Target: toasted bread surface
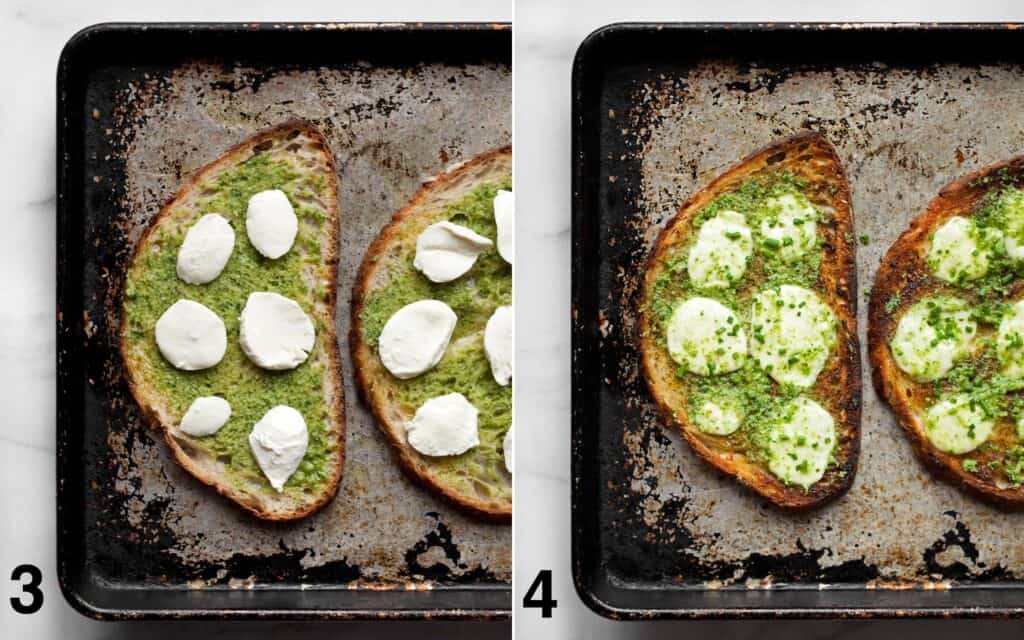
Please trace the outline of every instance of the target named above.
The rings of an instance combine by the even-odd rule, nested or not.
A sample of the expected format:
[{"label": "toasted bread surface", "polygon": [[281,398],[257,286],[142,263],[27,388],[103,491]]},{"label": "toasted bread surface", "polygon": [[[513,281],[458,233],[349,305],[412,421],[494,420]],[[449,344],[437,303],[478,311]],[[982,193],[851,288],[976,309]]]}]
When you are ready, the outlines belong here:
[{"label": "toasted bread surface", "polygon": [[[354,287],[350,344],[360,396],[373,412],[381,430],[392,445],[399,464],[417,482],[470,513],[499,522],[511,521],[511,476],[504,467],[502,441],[511,423],[511,386],[499,386],[494,380],[483,347],[483,330],[494,309],[511,304],[512,268],[498,255],[492,200],[498,189],[511,190],[511,147],[489,151],[429,180],[393,218],[368,248]],[[385,369],[377,353],[377,337],[389,316],[407,304],[426,298],[446,301],[458,315],[455,332],[442,360],[435,368],[411,380],[398,380]],[[422,455],[408,445],[405,424],[426,399],[452,392],[462,392],[479,410],[479,445],[459,456],[435,457]],[[470,271],[451,283],[433,284],[412,267],[418,235],[429,225],[445,219],[471,228],[496,243],[481,254]]]},{"label": "toasted bread surface", "polygon": [[[263,520],[289,520],[303,517],[325,505],[335,494],[342,475],[345,435],[340,360],[334,321],[339,233],[338,186],[333,156],[323,136],[308,122],[289,121],[245,140],[198,171],[151,221],[136,246],[126,275],[120,341],[126,379],[145,419],[161,431],[177,462],[201,481]],[[271,290],[296,300],[313,322],[317,341],[306,362],[291,371],[266,371],[252,364],[240,349],[237,322],[250,292]],[[222,361],[208,370],[192,372],[176,370],[160,354],[154,339],[155,320],[173,303],[181,298],[198,301],[213,310],[226,324],[229,345]],[[302,412],[309,432],[309,446],[299,470],[287,481],[283,493],[273,489],[259,468],[247,442],[251,429],[266,411],[284,403]],[[175,277],[176,254],[189,227],[204,214],[217,213],[227,218],[236,233],[233,253],[221,275],[208,285],[190,285]],[[264,189],[282,189],[291,200],[299,220],[299,232],[292,250],[275,261],[260,256],[249,242],[245,225],[247,198]],[[179,429],[182,416],[195,397],[219,394],[232,405],[229,421],[214,435],[194,438]]]},{"label": "toasted bread surface", "polygon": [[[996,258],[985,277],[952,284],[937,277],[927,262],[934,231],[956,215],[983,225],[998,227],[993,218],[999,214],[1002,194],[1024,193],[1024,155],[974,172],[947,184],[896,240],[881,261],[872,290],[869,311],[869,353],[873,382],[878,392],[892,408],[917,457],[937,475],[980,498],[1005,508],[1024,508],[1024,441],[1015,425],[1023,401],[1020,382],[1003,375],[994,344],[1000,319],[1011,312],[1008,306],[1019,301],[1024,293],[1024,272],[1005,255]],[[975,347],[944,376],[930,382],[916,379],[901,369],[890,346],[902,318],[915,303],[932,298],[949,296],[965,301],[977,325]],[[995,418],[993,433],[976,450],[958,454],[942,451],[931,441],[926,426],[927,410],[942,398],[962,393],[979,402]]]},{"label": "toasted bread surface", "polygon": [[[640,297],[637,336],[644,379],[666,422],[679,430],[698,456],[778,506],[791,509],[804,509],[820,505],[842,494],[853,482],[859,452],[861,403],[859,349],[856,328],[855,250],[850,192],[842,166],[831,144],[820,134],[806,133],[784,139],[746,157],[688,200],[660,234],[650,255]],[[753,426],[746,422],[734,433],[725,437],[700,431],[690,418],[690,396],[702,385],[711,385],[709,394],[714,398],[716,379],[727,381],[729,376],[699,376],[681,369],[668,352],[665,335],[665,320],[674,305],[691,296],[723,297],[743,324],[748,320],[752,296],[767,288],[793,283],[814,290],[835,314],[837,337],[822,370],[811,387],[796,394],[810,398],[825,408],[834,420],[837,441],[823,477],[806,488],[784,483],[769,470]],[[755,247],[743,279],[727,292],[693,290],[687,278],[686,257],[696,237],[701,213],[721,197],[755,187],[762,190],[797,190],[818,210],[817,236],[820,244],[820,261],[807,260],[798,268],[777,268]],[[749,355],[747,363],[735,376],[744,375],[759,379],[766,408],[760,415],[772,419],[772,403],[795,395],[767,377]]]}]

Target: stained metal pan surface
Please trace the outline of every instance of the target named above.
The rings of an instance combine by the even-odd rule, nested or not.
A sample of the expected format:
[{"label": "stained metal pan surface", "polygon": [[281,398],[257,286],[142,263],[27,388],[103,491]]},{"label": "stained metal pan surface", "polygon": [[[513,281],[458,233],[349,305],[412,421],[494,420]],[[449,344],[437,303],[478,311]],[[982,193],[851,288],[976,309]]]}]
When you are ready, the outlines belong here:
[{"label": "stained metal pan surface", "polygon": [[347,424],[347,458],[338,497],[320,512],[296,523],[274,524],[257,521],[194,480],[174,463],[161,438],[143,423],[124,383],[115,338],[124,270],[133,245],[147,222],[193,172],[256,131],[295,117],[311,121],[325,133],[334,152],[340,180],[340,244],[337,335],[347,339],[352,281],[367,245],[426,178],[453,163],[511,141],[511,31],[509,25],[122,24],[93,26],[77,35],[64,49],[58,73],[58,501],[60,582],[71,604],[95,617],[412,618],[508,618],[511,607],[511,530],[467,517],[408,480],[354,389],[347,345],[342,343]]}]

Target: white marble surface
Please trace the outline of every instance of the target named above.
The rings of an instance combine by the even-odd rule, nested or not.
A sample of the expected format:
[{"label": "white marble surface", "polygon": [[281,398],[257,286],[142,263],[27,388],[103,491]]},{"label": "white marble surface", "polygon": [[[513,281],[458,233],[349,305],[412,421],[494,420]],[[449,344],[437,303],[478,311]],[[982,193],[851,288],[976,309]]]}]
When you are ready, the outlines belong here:
[{"label": "white marble surface", "polygon": [[[62,600],[55,578],[55,90],[56,65],[62,46],[78,30],[95,22],[169,20],[198,21],[353,21],[440,20],[509,21],[512,16],[512,0],[446,0],[427,3],[408,0],[381,0],[349,3],[318,0],[259,1],[220,3],[198,0],[150,3],[131,0],[75,1],[0,0],[0,75],[5,87],[0,104],[0,120],[5,150],[0,156],[2,231],[0,235],[0,297],[0,404],[4,409],[0,435],[0,545],[0,638],[64,639],[177,638],[321,638],[348,637],[401,638],[433,633],[459,638],[509,638],[508,624],[412,623],[274,624],[122,624],[94,622],[77,614]],[[13,614],[7,600],[19,591],[8,579],[14,565],[34,563],[44,572],[45,605],[37,615]]]},{"label": "white marble surface", "polygon": [[519,598],[538,569],[553,569],[558,607],[552,619],[542,620],[537,609],[515,611],[516,638],[649,638],[708,637],[733,638],[814,638],[916,635],[947,639],[969,633],[1022,634],[1024,622],[978,621],[870,622],[765,622],[626,623],[604,620],[586,609],[576,596],[571,581],[569,511],[570,506],[569,447],[570,397],[570,73],[574,52],[588,33],[605,24],[622,21],[1001,21],[1024,20],[1024,6],[1015,0],[965,2],[952,0],[861,0],[857,2],[818,0],[683,2],[667,0],[592,0],[584,4],[546,0],[517,0],[515,22],[516,188],[518,209],[516,287],[517,328],[516,415],[517,455],[515,541],[516,592]]}]

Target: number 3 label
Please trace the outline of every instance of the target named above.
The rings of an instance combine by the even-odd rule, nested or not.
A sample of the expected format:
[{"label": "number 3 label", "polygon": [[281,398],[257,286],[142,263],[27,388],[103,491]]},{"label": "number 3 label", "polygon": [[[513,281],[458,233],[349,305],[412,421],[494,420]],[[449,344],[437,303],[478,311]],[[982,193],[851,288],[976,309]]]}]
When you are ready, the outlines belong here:
[{"label": "number 3 label", "polygon": [[[39,587],[42,581],[42,574],[39,568],[34,565],[24,564],[16,567],[11,574],[11,581],[21,582],[22,592],[21,596],[9,598],[11,605],[15,612],[22,614],[32,614],[40,610],[43,603],[43,594]],[[28,581],[23,580],[27,575]]]}]

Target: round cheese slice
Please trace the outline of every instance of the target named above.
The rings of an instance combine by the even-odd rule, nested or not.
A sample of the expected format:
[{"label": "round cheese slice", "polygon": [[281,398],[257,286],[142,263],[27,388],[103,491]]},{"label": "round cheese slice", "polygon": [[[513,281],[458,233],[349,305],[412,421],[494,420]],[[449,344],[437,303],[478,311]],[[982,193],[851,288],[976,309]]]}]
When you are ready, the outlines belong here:
[{"label": "round cheese slice", "polygon": [[298,468],[302,461],[308,447],[308,430],[303,415],[293,408],[285,405],[278,405],[269,410],[253,428],[249,436],[250,448],[260,468],[273,488],[282,493],[284,486]]},{"label": "round cheese slice", "polygon": [[727,436],[737,431],[741,426],[743,417],[740,411],[733,403],[724,400],[714,401],[708,400],[701,403],[690,413],[689,418],[699,431],[712,435]]},{"label": "round cheese slice", "polygon": [[513,191],[499,190],[493,201],[494,217],[497,229],[497,247],[499,255],[509,264],[513,264],[515,231],[514,214],[514,200]]},{"label": "round cheese slice", "polygon": [[750,351],[761,367],[778,382],[804,388],[812,386],[823,369],[836,342],[837,326],[833,311],[814,291],[794,285],[784,285],[778,288],[764,290],[754,297],[752,309]]},{"label": "round cheese slice", "polygon": [[1016,302],[1012,307],[1011,311],[1002,318],[999,325],[996,344],[997,348],[997,353],[1003,366],[1003,373],[1008,376],[1016,378],[1024,377],[1024,300]]},{"label": "round cheese slice", "polygon": [[815,401],[805,397],[797,397],[784,410],[783,417],[770,431],[768,441],[768,465],[771,472],[786,484],[808,488],[823,477],[836,443],[836,434],[834,420],[827,410]]},{"label": "round cheese slice", "polygon": [[203,216],[189,228],[177,256],[176,271],[179,278],[185,282],[192,284],[206,284],[213,281],[222,273],[233,251],[235,240],[235,234],[231,226],[223,216],[214,213]]},{"label": "round cheese slice", "polygon": [[911,306],[900,319],[890,344],[890,348],[897,366],[907,374],[920,381],[933,381],[944,377],[959,360],[968,355],[973,347],[976,330],[976,324],[971,318],[965,301],[947,297],[935,297],[921,300]]},{"label": "round cheese slice", "polygon": [[181,370],[194,371],[206,369],[214,366],[220,362],[226,352],[227,342],[225,325],[219,316],[207,307],[193,300],[181,299],[176,302],[163,313],[156,323],[155,330],[155,339],[160,352],[171,365]]},{"label": "round cheese slice", "polygon": [[248,201],[246,224],[247,235],[254,248],[262,255],[271,259],[280,258],[290,250],[294,243],[298,229],[298,220],[294,210],[285,193],[277,189],[256,193]]},{"label": "round cheese slice", "polygon": [[505,467],[510,474],[513,473],[514,458],[513,453],[513,445],[514,441],[513,436],[513,426],[510,426],[503,440],[502,447]]},{"label": "round cheese slice", "polygon": [[212,435],[221,429],[231,416],[231,406],[224,398],[214,396],[196,398],[191,404],[182,419],[179,427],[181,431],[191,436],[200,437]]},{"label": "round cheese slice", "polygon": [[[979,239],[981,234],[972,220],[959,216],[954,216],[941,225],[932,235],[927,255],[927,262],[934,275],[940,279],[955,284],[978,279],[987,273],[991,257],[991,250],[979,245]],[[989,231],[993,233],[999,233],[994,230]]]},{"label": "round cheese slice", "polygon": [[239,343],[243,351],[254,364],[267,370],[287,370],[296,368],[307,359],[315,344],[315,332],[313,323],[296,301],[272,292],[255,292],[250,294],[240,317]]},{"label": "round cheese slice", "polygon": [[710,375],[731,372],[743,366],[747,352],[746,335],[737,318],[727,307],[712,299],[701,297],[695,297],[680,303],[674,310],[667,329],[667,345],[671,358],[692,373],[700,375]]},{"label": "round cheese slice", "polygon": [[484,348],[490,364],[492,375],[497,383],[502,386],[508,386],[513,374],[514,344],[514,316],[512,306],[503,306],[496,309],[486,324],[484,335]]},{"label": "round cheese slice", "polygon": [[743,214],[733,211],[725,211],[705,221],[701,226],[694,244],[690,250],[687,265],[689,277],[698,289],[723,288],[731,286],[742,278],[752,251],[753,243],[750,230]]},{"label": "round cheese slice", "polygon": [[957,394],[934,403],[926,412],[925,433],[933,445],[941,451],[952,454],[963,454],[974,450],[989,438],[994,428],[994,420],[987,416],[981,407],[972,401],[967,395]]},{"label": "round cheese slice", "polygon": [[786,262],[794,261],[817,247],[816,219],[818,213],[804,195],[787,194],[769,199],[765,202],[768,213],[763,219],[760,228],[763,243],[766,251],[775,252]]},{"label": "round cheese slice", "polygon": [[424,455],[433,457],[459,455],[478,445],[478,410],[459,392],[428,399],[417,411],[411,421],[406,422],[407,439],[412,448]]},{"label": "round cheese slice", "polygon": [[480,253],[494,244],[489,239],[476,233],[469,228],[446,221],[442,221],[429,226],[418,236],[413,266],[433,282],[438,283],[450,282],[465,274],[471,269]]},{"label": "round cheese slice", "polygon": [[457,321],[457,316],[446,303],[435,300],[421,300],[402,307],[390,317],[384,326],[378,339],[378,353],[385,368],[398,379],[408,379],[421,375],[438,364],[446,351]]}]

